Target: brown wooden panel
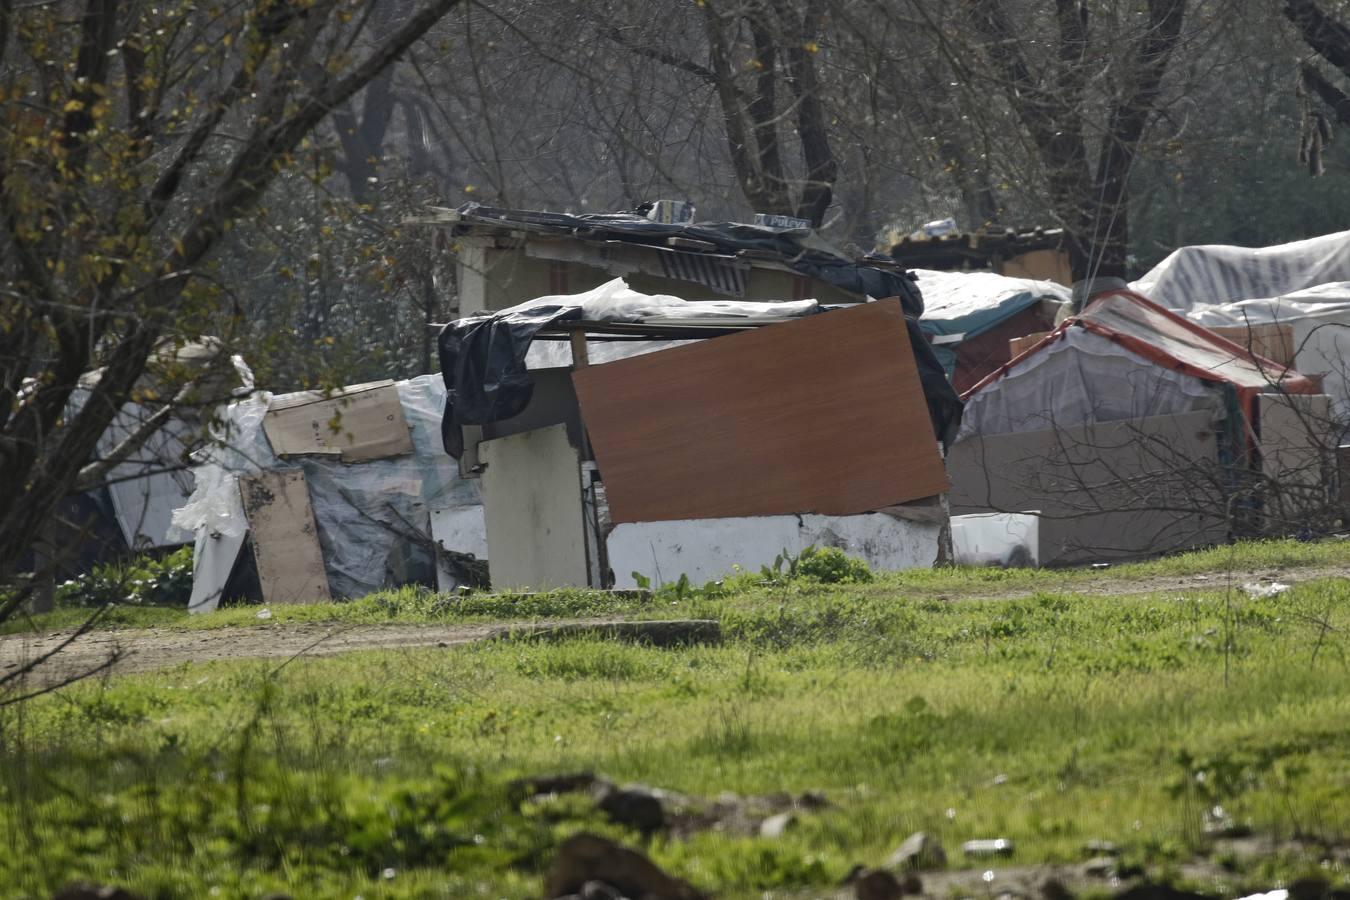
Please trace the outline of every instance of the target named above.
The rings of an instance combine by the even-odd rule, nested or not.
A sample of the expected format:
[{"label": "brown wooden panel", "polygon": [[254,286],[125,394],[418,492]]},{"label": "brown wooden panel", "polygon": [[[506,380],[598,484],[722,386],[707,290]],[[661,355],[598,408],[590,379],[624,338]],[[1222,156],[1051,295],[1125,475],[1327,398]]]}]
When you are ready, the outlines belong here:
[{"label": "brown wooden panel", "polygon": [[327,602],[331,597],[315,522],[303,470],[287,469],[240,477],[239,484],[244,511],[247,518],[264,601],[268,603],[304,603]]},{"label": "brown wooden panel", "polygon": [[899,301],[885,300],[574,371],[572,376],[615,523],[814,512],[839,516],[864,512],[941,493],[948,484],[928,414]]}]

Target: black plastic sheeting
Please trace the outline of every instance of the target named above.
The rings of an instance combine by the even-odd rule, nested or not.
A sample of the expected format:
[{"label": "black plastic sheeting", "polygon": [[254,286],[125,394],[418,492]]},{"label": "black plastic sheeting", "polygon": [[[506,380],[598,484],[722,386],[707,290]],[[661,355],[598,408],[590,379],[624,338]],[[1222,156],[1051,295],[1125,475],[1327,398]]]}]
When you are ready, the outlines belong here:
[{"label": "black plastic sheeting", "polygon": [[594,240],[619,240],[656,245],[666,250],[665,239],[674,236],[704,241],[715,245],[721,253],[732,254],[743,249],[773,254],[796,271],[816,278],[840,289],[877,298],[901,297],[907,316],[920,317],[923,311],[922,300],[910,274],[900,269],[886,269],[863,265],[803,244],[802,238],[810,232],[741,223],[659,223],[633,213],[579,215],[493,208],[470,202],[457,209],[463,223],[507,227],[519,225],[535,231],[554,232]]},{"label": "black plastic sheeting", "polygon": [[[446,325],[439,337],[439,357],[447,391],[446,409],[442,421],[442,437],[447,452],[457,457],[462,451],[461,425],[483,425],[509,418],[522,412],[532,396],[533,381],[524,360],[536,333],[554,322],[581,318],[582,308],[557,305],[536,307],[484,317],[465,319]],[[916,319],[906,315],[906,323],[935,434],[948,446],[959,429],[963,405],[919,327]],[[917,288],[910,281],[908,289],[917,295]]]}]

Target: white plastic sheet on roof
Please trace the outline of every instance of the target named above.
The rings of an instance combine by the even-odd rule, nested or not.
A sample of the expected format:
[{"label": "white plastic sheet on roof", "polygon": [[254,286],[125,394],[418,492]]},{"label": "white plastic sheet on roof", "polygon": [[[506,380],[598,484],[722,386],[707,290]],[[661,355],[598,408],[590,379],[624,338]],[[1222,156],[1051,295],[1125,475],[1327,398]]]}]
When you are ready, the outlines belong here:
[{"label": "white plastic sheet on roof", "polygon": [[1169,309],[1185,311],[1199,304],[1220,304],[1257,298],[1279,297],[1329,283],[1350,281],[1350,230],[1291,243],[1262,248],[1248,248],[1220,245],[1202,245],[1179,248],[1130,287]]},{"label": "white plastic sheet on roof", "polygon": [[1283,323],[1290,326],[1294,355],[1293,368],[1302,375],[1323,377],[1323,389],[1332,399],[1334,413],[1338,419],[1350,420],[1350,282],[1343,281],[1318,285],[1275,297],[1263,297],[1222,304],[1195,304],[1184,312],[1187,318],[1207,327],[1256,325]]},{"label": "white plastic sheet on roof", "polygon": [[958,441],[972,436],[1023,432],[1190,412],[1210,407],[1217,402],[1214,392],[1203,380],[1161,366],[1104,337],[1081,328],[1069,328],[1059,340],[1013,366],[1007,373],[968,398]]},{"label": "white plastic sheet on roof", "polygon": [[1280,296],[1248,299],[1222,304],[1197,303],[1186,310],[1186,317],[1207,327],[1288,322],[1310,315],[1316,315],[1338,310],[1350,310],[1350,282],[1334,282],[1296,291]]},{"label": "white plastic sheet on roof", "polygon": [[1071,290],[1055,282],[1004,276],[990,272],[950,272],[919,269],[914,272],[924,300],[924,313],[922,318],[926,320],[950,320],[997,309],[1008,301],[1030,294],[1039,299],[1046,299],[1062,303],[1070,302]]},{"label": "white plastic sheet on roof", "polygon": [[[501,312],[545,306],[561,306],[581,309],[581,318],[592,321],[633,322],[662,318],[683,319],[716,318],[784,318],[808,315],[820,308],[818,302],[812,299],[785,301],[691,301],[669,295],[649,295],[632,290],[623,278],[616,278],[581,294],[546,296],[522,303]],[[587,342],[588,360],[593,364],[600,364],[678,346],[690,341],[609,341],[592,339]],[[573,362],[569,344],[565,341],[535,340],[527,351],[526,364],[529,369],[570,366]]]}]

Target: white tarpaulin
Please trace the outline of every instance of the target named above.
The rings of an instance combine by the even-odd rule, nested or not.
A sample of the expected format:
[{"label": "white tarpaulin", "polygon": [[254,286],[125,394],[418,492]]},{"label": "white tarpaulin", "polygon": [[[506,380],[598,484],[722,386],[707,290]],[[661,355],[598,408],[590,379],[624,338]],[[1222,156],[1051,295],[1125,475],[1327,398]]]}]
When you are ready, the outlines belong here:
[{"label": "white tarpaulin", "polygon": [[1329,283],[1350,281],[1350,230],[1291,243],[1261,248],[1248,248],[1220,245],[1180,247],[1130,287],[1169,309],[1185,311],[1202,304],[1214,305],[1257,298],[1279,297]]},{"label": "white tarpaulin", "polygon": [[248,529],[239,500],[238,475],[298,467],[304,471],[332,594],[341,597],[360,597],[384,586],[391,554],[412,532],[429,537],[429,511],[480,504],[477,482],[458,478],[455,460],[444,452],[439,426],[446,393],[441,376],[428,375],[395,384],[412,439],[413,453],[350,464],[318,456],[281,460],[273,453],[261,425],[272,397],[264,393],[229,405],[224,414],[225,428],[218,443],[197,454],[196,488],[188,502],[172,515],[178,539],[193,540],[202,532],[238,536]]},{"label": "white tarpaulin", "polygon": [[949,272],[919,269],[914,271],[924,302],[923,320],[946,321],[998,310],[1010,301],[1028,298],[1064,304],[1070,302],[1071,292],[1069,288],[1054,282],[1004,276],[990,272]]},{"label": "white tarpaulin", "polygon": [[[168,536],[173,512],[193,491],[193,476],[185,467],[188,447],[199,435],[199,430],[175,419],[165,424],[126,460],[112,469],[107,477],[109,494],[119,526],[129,547],[138,550],[179,543]],[[135,403],[128,403],[119,413],[100,438],[97,449],[100,456],[108,456],[151,412]]]},{"label": "white tarpaulin", "polygon": [[[663,320],[780,318],[804,316],[815,312],[820,307],[816,300],[782,301],[690,301],[670,295],[650,295],[632,290],[623,278],[617,278],[580,294],[544,296],[492,314],[499,315],[531,308],[553,306],[581,309],[581,319],[591,321],[659,324]],[[588,361],[592,364],[602,364],[682,345],[692,341],[589,340],[587,344]],[[567,341],[535,340],[526,354],[526,368],[533,369],[571,366],[575,364]]]},{"label": "white tarpaulin", "polygon": [[1206,408],[1217,402],[1214,391],[1201,379],[1167,368],[1124,348],[1108,338],[1081,328],[1068,328],[1057,341],[1018,362],[1000,378],[968,397],[958,441],[973,435],[992,435],[1184,413]]},{"label": "white tarpaulin", "polygon": [[1334,415],[1341,420],[1350,419],[1350,282],[1337,282],[1320,285],[1280,296],[1244,300],[1223,304],[1197,304],[1185,312],[1186,317],[1206,327],[1235,327],[1284,324],[1289,326],[1294,369],[1304,375],[1322,377],[1324,391],[1332,397]]}]

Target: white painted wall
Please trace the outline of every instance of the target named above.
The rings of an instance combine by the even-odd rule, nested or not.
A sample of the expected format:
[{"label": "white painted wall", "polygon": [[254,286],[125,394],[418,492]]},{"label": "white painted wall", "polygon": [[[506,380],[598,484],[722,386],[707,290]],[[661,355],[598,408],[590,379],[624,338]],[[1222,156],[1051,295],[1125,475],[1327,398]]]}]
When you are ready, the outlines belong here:
[{"label": "white painted wall", "polygon": [[614,573],[616,589],[637,588],[634,571],[650,579],[653,587],[676,581],[685,574],[695,586],[732,575],[737,569],[758,571],[761,566],[772,565],[776,556],[786,550],[793,557],[809,546],[836,547],[851,556],[865,560],[876,572],[933,566],[938,554],[940,525],[898,519],[878,512],[844,517],[814,515],[725,518],[644,523],[626,523],[616,526],[607,538],[609,564]]},{"label": "white painted wall", "polygon": [[577,452],[568,441],[565,425],[554,425],[480,443],[479,455],[487,467],[481,475],[490,577],[494,589],[537,589],[588,585],[588,566],[584,536],[580,466]]}]

